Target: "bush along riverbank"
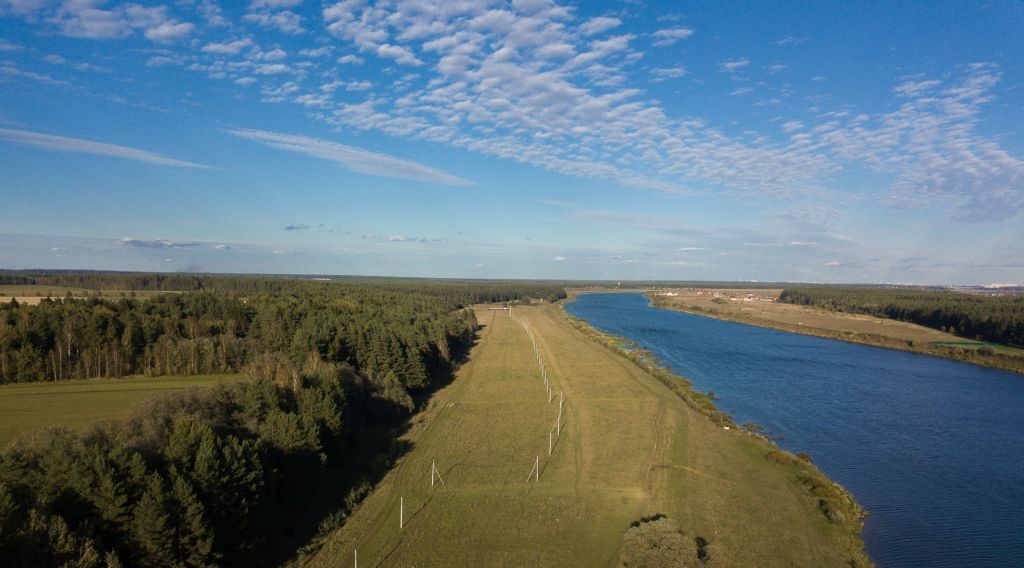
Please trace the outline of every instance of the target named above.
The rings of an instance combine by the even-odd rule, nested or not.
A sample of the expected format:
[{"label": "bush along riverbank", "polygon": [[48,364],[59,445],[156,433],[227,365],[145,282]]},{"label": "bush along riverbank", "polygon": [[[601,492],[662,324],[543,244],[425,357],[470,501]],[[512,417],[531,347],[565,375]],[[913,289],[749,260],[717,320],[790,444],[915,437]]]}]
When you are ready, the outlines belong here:
[{"label": "bush along riverbank", "polygon": [[[766,467],[783,467],[795,487],[807,500],[810,506],[815,507],[832,523],[839,526],[863,547],[860,536],[863,526],[863,518],[868,514],[850,492],[829,478],[815,466],[807,454],[796,455],[779,447],[776,443],[763,435],[761,427],[755,424],[737,425],[731,416],[716,407],[713,393],[703,393],[694,388],[691,381],[674,373],[651,353],[628,339],[601,332],[585,321],[566,313],[563,303],[563,312],[570,323],[582,333],[612,351],[627,359],[664,385],[689,406],[723,428],[737,431],[758,441],[761,446]],[[862,559],[853,562],[856,566],[871,565],[865,553]]]}]

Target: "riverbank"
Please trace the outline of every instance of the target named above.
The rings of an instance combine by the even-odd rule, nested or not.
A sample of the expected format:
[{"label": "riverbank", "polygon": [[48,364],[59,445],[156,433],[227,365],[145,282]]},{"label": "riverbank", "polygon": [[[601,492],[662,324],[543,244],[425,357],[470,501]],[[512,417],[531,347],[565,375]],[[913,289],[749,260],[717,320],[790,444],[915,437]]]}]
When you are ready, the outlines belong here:
[{"label": "riverbank", "polygon": [[[781,465],[769,442],[731,426],[728,430],[682,399],[672,386],[573,325],[557,304],[515,307],[517,318],[529,326],[553,384],[565,400],[565,412],[549,452],[549,434],[557,428],[558,395],[548,402],[528,334],[503,311],[481,311],[481,338],[451,384],[438,392],[401,441],[409,450],[339,530],[328,536],[317,554],[301,559],[300,565],[327,567],[356,556],[369,565],[474,565],[615,566],[630,524],[667,516],[697,550],[693,566],[865,566],[869,564],[859,534],[861,524],[857,514],[831,520],[820,506],[822,500],[839,500],[833,485],[819,481],[813,466],[794,457]],[[431,466],[435,464],[445,483],[430,486]],[[540,476],[526,479],[537,461],[541,467]],[[405,524],[398,526],[404,506]]]},{"label": "riverbank", "polygon": [[797,487],[830,524],[839,528],[844,537],[843,545],[852,551],[848,566],[872,565],[866,554],[861,536],[863,519],[868,514],[849,491],[832,480],[813,464],[811,456],[804,454],[795,455],[778,447],[776,443],[760,433],[760,426],[753,424],[737,425],[729,415],[718,409],[714,402],[714,396],[695,389],[689,379],[674,373],[651,353],[628,339],[602,332],[587,322],[571,315],[563,307],[574,299],[571,295],[561,306],[565,317],[575,329],[613,353],[628,360],[646,374],[661,383],[693,410],[707,417],[709,421],[732,436],[743,436],[752,442],[764,459],[763,467],[782,469],[792,486]]},{"label": "riverbank", "polygon": [[[1000,347],[986,351],[977,347],[943,344],[947,343],[970,342],[964,338],[913,324],[869,316],[833,312],[777,302],[777,290],[687,290],[679,290],[669,297],[663,292],[645,292],[654,307],[789,332],[940,357],[992,368],[1024,374],[1024,350]],[[753,296],[748,300],[747,293]]]}]

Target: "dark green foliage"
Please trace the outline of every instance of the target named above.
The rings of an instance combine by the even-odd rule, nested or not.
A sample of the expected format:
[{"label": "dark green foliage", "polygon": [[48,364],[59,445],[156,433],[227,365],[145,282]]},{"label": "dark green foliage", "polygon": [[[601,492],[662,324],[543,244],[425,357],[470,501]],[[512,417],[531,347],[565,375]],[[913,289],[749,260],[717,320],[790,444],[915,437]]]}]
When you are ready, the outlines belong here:
[{"label": "dark green foliage", "polygon": [[[54,428],[20,440],[0,456],[0,566],[179,566],[183,567],[267,565],[265,550],[284,536],[282,520],[291,518],[314,483],[334,482],[348,512],[367,491],[366,465],[350,458],[367,431],[398,433],[394,427],[416,407],[412,395],[430,388],[435,379],[451,373],[455,357],[472,343],[477,323],[468,303],[489,300],[514,301],[529,296],[557,299],[565,294],[553,286],[390,281],[317,282],[298,279],[84,273],[46,273],[30,277],[56,285],[164,290],[174,287],[195,292],[156,296],[149,300],[45,299],[38,306],[0,305],[0,382],[46,380],[145,373],[151,375],[239,370],[246,380],[154,399],[123,424],[104,426],[82,435]],[[398,446],[386,441],[369,462],[393,463]],[[338,471],[348,476],[344,482],[330,476]]]},{"label": "dark green foliage", "polygon": [[[54,428],[16,442],[0,459],[0,565],[15,565],[25,558],[41,558],[32,566],[99,566],[120,561],[129,566],[234,566],[263,564],[257,555],[274,534],[280,513],[291,507],[296,488],[316,478],[328,462],[345,460],[347,432],[345,417],[352,409],[344,383],[354,372],[349,368],[316,360],[313,355],[294,385],[283,386],[259,375],[246,381],[154,400],[126,422],[80,435]],[[355,395],[358,405],[374,404]]]},{"label": "dark green foliage", "polygon": [[906,289],[870,288],[795,288],[783,290],[779,300],[789,303],[816,307],[828,310],[871,315],[909,322],[979,340],[1019,346],[1024,345],[1024,295],[991,297],[957,292]]},{"label": "dark green foliage", "polygon": [[[404,388],[428,389],[433,374],[448,365],[454,348],[467,343],[474,332],[472,315],[464,306],[483,301],[514,301],[528,297],[556,300],[566,295],[559,286],[523,283],[475,283],[394,279],[386,280],[349,279],[329,282],[282,278],[47,272],[16,277],[54,285],[87,286],[100,289],[182,290],[190,293],[158,295],[142,302],[132,298],[43,299],[37,307],[0,302],[0,382],[50,380],[131,375],[204,374],[240,371],[248,364],[279,365],[279,370],[300,366],[310,352],[332,363],[347,363],[370,376],[394,374]],[[272,360],[256,361],[263,354],[274,354]],[[275,375],[272,379],[283,383],[286,377]]]}]

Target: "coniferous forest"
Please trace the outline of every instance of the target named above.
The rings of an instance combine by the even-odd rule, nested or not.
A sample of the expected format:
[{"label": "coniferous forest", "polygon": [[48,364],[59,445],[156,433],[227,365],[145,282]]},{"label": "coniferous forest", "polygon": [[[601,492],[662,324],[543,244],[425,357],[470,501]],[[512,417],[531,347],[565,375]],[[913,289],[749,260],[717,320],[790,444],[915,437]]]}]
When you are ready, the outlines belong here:
[{"label": "coniferous forest", "polygon": [[557,300],[565,295],[557,286],[537,284],[383,280],[316,281],[266,277],[209,277],[62,273],[54,275],[5,275],[8,283],[132,290],[170,290],[174,285],[190,290],[139,299],[67,298],[44,299],[36,306],[0,303],[0,378],[3,382],[240,371],[244,380],[151,401],[126,422],[104,425],[82,434],[54,428],[22,438],[0,455],[0,566],[246,566],[278,563],[309,539],[318,522],[327,530],[338,523],[403,450],[396,440],[405,419],[427,392],[446,382],[477,331],[470,303],[489,301]]},{"label": "coniferous forest", "polygon": [[1024,346],[1024,295],[994,297],[946,291],[874,288],[791,288],[783,290],[779,299],[784,302],[829,310],[883,317],[917,324],[973,339],[1016,346]]}]

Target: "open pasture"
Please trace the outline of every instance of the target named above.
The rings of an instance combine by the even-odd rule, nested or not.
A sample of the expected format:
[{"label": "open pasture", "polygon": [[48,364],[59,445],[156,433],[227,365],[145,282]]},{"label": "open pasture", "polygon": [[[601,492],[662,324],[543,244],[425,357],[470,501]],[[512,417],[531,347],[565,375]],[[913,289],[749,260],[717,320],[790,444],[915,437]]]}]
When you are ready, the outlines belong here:
[{"label": "open pasture", "polygon": [[0,386],[0,449],[4,448],[20,434],[50,426],[63,426],[79,430],[101,421],[127,418],[141,402],[163,394],[195,387],[206,387],[225,380],[239,379],[239,375],[225,375],[174,376],[166,377],[132,377],[112,379],[98,379],[10,384]]}]

